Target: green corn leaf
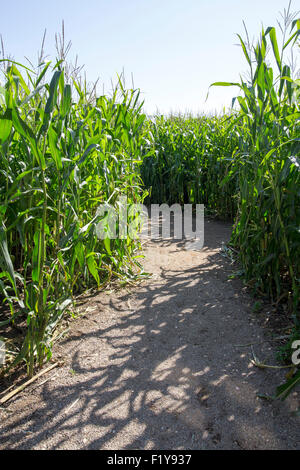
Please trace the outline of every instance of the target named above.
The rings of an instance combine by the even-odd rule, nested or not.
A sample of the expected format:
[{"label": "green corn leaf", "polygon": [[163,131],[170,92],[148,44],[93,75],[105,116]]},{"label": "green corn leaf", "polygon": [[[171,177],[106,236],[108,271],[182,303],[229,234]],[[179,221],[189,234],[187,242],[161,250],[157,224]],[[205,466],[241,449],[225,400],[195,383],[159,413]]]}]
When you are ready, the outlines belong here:
[{"label": "green corn leaf", "polygon": [[36,89],[44,77],[51,63],[49,60],[45,66],[39,76],[35,83],[35,87]]},{"label": "green corn leaf", "polygon": [[277,388],[275,397],[278,399],[285,400],[287,397],[289,395],[296,385],[300,383],[300,369],[296,374],[295,376],[290,379],[284,384],[278,387]]},{"label": "green corn leaf", "polygon": [[38,282],[40,278],[40,272],[41,268],[40,263],[40,259],[41,239],[41,233],[42,232],[38,231],[34,233],[33,241],[34,239],[34,247],[32,257],[32,267],[33,265],[32,274],[32,279],[34,282]]},{"label": "green corn leaf", "polygon": [[7,271],[9,275],[12,282],[15,293],[17,293],[15,271],[13,265],[8,249],[7,238],[6,233],[6,229],[3,223],[2,223],[0,227],[0,266],[3,271]]},{"label": "green corn leaf", "polygon": [[12,118],[13,124],[18,133],[22,136],[27,140],[35,140],[35,137],[32,130],[31,129],[22,119],[19,114],[17,108],[13,108],[12,113]]},{"label": "green corn leaf", "polygon": [[[239,86],[237,87],[241,88],[241,85],[239,83],[231,82],[215,82],[210,85],[209,89],[214,86]],[[209,91],[208,92],[206,97],[206,101],[208,99]]]},{"label": "green corn leaf", "polygon": [[270,27],[272,28],[268,28],[266,32],[266,36],[268,33],[270,36],[272,46],[275,58],[280,72],[281,72],[282,68],[280,56],[278,46],[276,34],[276,31],[274,27]]},{"label": "green corn leaf", "polygon": [[3,143],[7,140],[10,134],[12,127],[12,114],[10,109],[7,109],[4,115],[0,116],[0,141]]},{"label": "green corn leaf", "polygon": [[31,149],[36,159],[42,168],[45,169],[46,167],[45,161],[43,153],[39,150],[37,146],[36,139],[31,129],[21,118],[17,109],[18,108],[13,108],[12,113],[12,118],[13,124],[18,133],[27,140],[30,144]]},{"label": "green corn leaf", "polygon": [[252,65],[250,59],[249,55],[246,48],[245,44],[243,40],[239,34],[236,35],[239,37],[239,38],[243,51],[247,61],[250,66]]},{"label": "green corn leaf", "polygon": [[9,62],[7,63],[17,65],[23,68],[33,74],[35,74],[35,72],[22,64],[18,62],[14,61],[10,59],[1,59],[0,62],[1,63]]},{"label": "green corn leaf", "polygon": [[80,88],[79,84],[73,79],[72,78],[73,82],[74,86],[75,86],[76,90],[77,91],[80,98],[83,99],[84,95]]},{"label": "green corn leaf", "polygon": [[241,87],[240,83],[230,82],[215,82],[210,85],[211,86],[237,86],[241,88]]},{"label": "green corn leaf", "polygon": [[79,159],[78,164],[79,165],[80,165],[85,162],[86,159],[91,152],[95,149],[99,147],[97,144],[90,144],[92,145],[88,145],[83,154],[81,158]]},{"label": "green corn leaf", "polygon": [[48,138],[51,154],[55,162],[56,167],[59,172],[62,168],[62,163],[61,154],[58,148],[58,137],[52,125],[50,125],[48,132]]},{"label": "green corn leaf", "polygon": [[104,239],[104,245],[106,250],[109,255],[112,255],[111,249],[111,245],[110,240],[111,239],[108,238]]},{"label": "green corn leaf", "polygon": [[88,268],[90,272],[96,281],[99,288],[100,283],[100,279],[98,274],[97,265],[94,257],[94,253],[90,253],[86,259]]},{"label": "green corn leaf", "polygon": [[81,268],[85,267],[84,266],[85,259],[84,248],[83,244],[81,242],[77,242],[75,245],[75,251],[77,259]]},{"label": "green corn leaf", "polygon": [[293,39],[294,39],[294,43],[296,42],[300,34],[300,20],[295,20],[298,22],[296,23],[298,27],[297,31],[295,31],[291,37],[287,40],[283,47],[283,50],[290,44]]},{"label": "green corn leaf", "polygon": [[13,63],[8,69],[8,73],[12,73],[15,76],[17,76],[26,94],[29,95],[30,93],[30,91],[23,78],[21,74],[17,68]]},{"label": "green corn leaf", "polygon": [[57,70],[54,74],[50,83],[49,92],[49,97],[46,104],[45,111],[46,114],[50,114],[52,112],[57,101],[58,87],[60,77],[62,72]]},{"label": "green corn leaf", "polygon": [[71,107],[72,101],[71,86],[69,85],[65,85],[64,90],[62,103],[61,108],[61,117],[64,118],[69,112]]}]

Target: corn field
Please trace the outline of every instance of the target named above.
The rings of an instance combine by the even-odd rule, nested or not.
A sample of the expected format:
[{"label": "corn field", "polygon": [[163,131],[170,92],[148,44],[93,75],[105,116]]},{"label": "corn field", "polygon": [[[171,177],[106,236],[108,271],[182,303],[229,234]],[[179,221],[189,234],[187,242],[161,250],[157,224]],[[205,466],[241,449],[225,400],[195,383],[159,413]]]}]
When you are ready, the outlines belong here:
[{"label": "corn field", "polygon": [[[285,53],[288,48],[299,49],[300,20],[286,18],[282,31],[282,49],[278,46],[277,32],[274,27],[262,31],[261,36],[255,47],[250,46],[248,36],[246,42],[239,36],[241,48],[249,68],[248,80],[241,79],[240,83],[215,82],[211,86],[235,86],[240,91],[234,102],[232,112],[222,117],[158,116],[150,122],[150,132],[155,143],[155,154],[143,161],[142,176],[146,187],[151,189],[150,201],[156,203],[163,201],[170,203],[205,203],[207,212],[232,221],[234,225],[231,246],[237,250],[244,280],[255,290],[257,296],[263,296],[276,305],[284,302],[294,320],[295,328],[292,339],[300,339],[300,320],[299,305],[300,283],[300,79],[293,75],[292,67],[285,62]],[[290,387],[300,381],[300,372],[277,392],[283,397]]]},{"label": "corn field", "polygon": [[65,313],[73,305],[74,297],[92,286],[101,287],[113,277],[125,282],[143,274],[139,258],[139,241],[129,239],[99,240],[96,235],[97,209],[102,202],[117,205],[119,195],[126,195],[129,203],[205,203],[207,212],[232,221],[234,226],[231,244],[237,252],[244,279],[259,295],[265,296],[274,303],[286,302],[300,336],[299,295],[300,257],[300,81],[285,55],[288,50],[299,50],[300,20],[287,18],[282,30],[282,47],[278,46],[278,31],[273,27],[263,30],[255,47],[239,36],[241,49],[249,68],[248,76],[235,83],[216,82],[211,86],[234,86],[239,92],[231,111],[223,116],[158,116],[151,118],[144,114],[138,90],[126,90],[121,78],[110,96],[90,97],[85,86],[65,72],[63,60],[53,65],[49,62],[35,71],[11,61],[4,62],[0,93],[0,291],[4,306],[0,326],[25,324],[24,340],[11,366],[26,360],[29,375],[51,357],[53,332]]},{"label": "corn field", "polygon": [[51,341],[53,332],[64,312],[72,303],[74,294],[82,292],[92,285],[101,286],[113,276],[124,280],[133,279],[140,268],[136,255],[137,243],[132,240],[99,240],[95,234],[99,204],[106,202],[114,205],[120,194],[126,195],[129,203],[142,201],[144,197],[138,168],[147,145],[144,123],[146,116],[142,114],[138,91],[126,91],[120,80],[111,97],[99,96],[94,104],[90,104],[85,89],[81,89],[79,83],[73,82],[79,99],[73,101],[71,83],[66,83],[64,70],[58,64],[52,72],[52,77],[49,82],[41,83],[51,64],[47,64],[37,76],[30,71],[20,67],[12,63],[5,72],[5,84],[1,90],[1,109],[0,132],[1,147],[0,196],[0,263],[1,267],[0,284],[1,293],[4,303],[10,310],[9,318],[1,322],[1,326],[18,321],[19,317],[26,320],[26,337],[14,365],[25,359],[28,366],[28,373],[32,375],[35,363],[42,365],[45,359],[51,358]]},{"label": "corn field", "polygon": [[[300,181],[300,107],[300,80],[293,79],[290,66],[284,64],[283,51],[299,36],[300,20],[293,22],[291,36],[286,41],[280,53],[278,46],[275,28],[269,28],[266,32],[262,31],[261,38],[254,50],[248,48],[240,36],[241,45],[250,69],[249,81],[237,83],[215,82],[214,86],[237,86],[241,93],[236,99],[240,109],[222,117],[189,117],[171,116],[167,118],[160,116],[150,122],[150,130],[155,144],[156,154],[144,160],[142,168],[142,176],[147,188],[151,187],[151,202],[186,203],[204,203],[208,211],[235,222],[232,244],[237,248],[246,279],[260,292],[266,295],[274,302],[284,299],[288,301],[292,311],[297,312],[299,297],[300,240],[299,235],[300,213],[299,185]],[[266,56],[268,39],[276,60],[277,72],[269,65]]]}]

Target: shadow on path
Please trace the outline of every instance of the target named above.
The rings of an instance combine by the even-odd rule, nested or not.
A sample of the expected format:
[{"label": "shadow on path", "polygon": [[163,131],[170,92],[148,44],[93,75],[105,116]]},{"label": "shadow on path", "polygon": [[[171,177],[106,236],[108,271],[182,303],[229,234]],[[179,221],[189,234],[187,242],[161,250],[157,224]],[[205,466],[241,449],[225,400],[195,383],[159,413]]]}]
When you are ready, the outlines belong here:
[{"label": "shadow on path", "polygon": [[[230,233],[230,225],[211,221],[206,228],[205,249],[200,252],[185,252],[178,242],[148,243],[146,269],[153,272],[153,278],[131,292],[122,291],[111,295],[102,294],[90,300],[89,307],[97,310],[73,326],[71,335],[56,348],[56,352],[65,356],[68,363],[53,374],[55,378],[39,386],[34,386],[12,401],[7,410],[1,412],[0,449],[274,449],[299,448],[300,436],[299,419],[290,414],[297,401],[297,395],[285,403],[263,401],[255,397],[257,393],[273,393],[276,381],[282,379],[282,375],[253,367],[249,348],[237,345],[263,341],[263,332],[252,319],[247,296],[242,295],[240,282],[228,280],[230,265],[219,253],[222,241],[227,241]],[[274,362],[273,352],[266,343],[259,347],[260,354]]]}]

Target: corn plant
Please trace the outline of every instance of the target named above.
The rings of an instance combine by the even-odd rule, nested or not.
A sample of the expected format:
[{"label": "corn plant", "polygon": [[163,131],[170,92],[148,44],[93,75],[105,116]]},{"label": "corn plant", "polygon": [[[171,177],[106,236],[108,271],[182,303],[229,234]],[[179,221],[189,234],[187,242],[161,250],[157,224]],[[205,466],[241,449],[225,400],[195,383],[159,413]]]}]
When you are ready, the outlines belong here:
[{"label": "corn plant", "polygon": [[231,155],[238,145],[238,137],[234,130],[228,133],[225,119],[215,117],[169,116],[171,117],[158,116],[153,120],[149,122],[150,134],[155,146],[155,155],[145,159],[141,168],[142,177],[146,187],[151,189],[151,202],[156,203],[166,202],[170,204],[177,203],[204,203],[207,209],[223,217],[231,219],[235,216],[237,208],[236,201],[232,196],[237,190],[236,183],[232,179],[220,188],[220,182],[225,176],[229,170],[230,160],[227,156]]},{"label": "corn plant", "polygon": [[[142,174],[147,187],[151,187],[151,202],[203,203],[220,216],[231,218],[235,224],[231,242],[238,252],[244,278],[248,284],[254,288],[257,294],[267,296],[275,305],[285,302],[295,322],[296,337],[300,338],[299,294],[300,290],[300,239],[299,235],[300,215],[300,81],[285,56],[288,50],[299,48],[300,21],[288,11],[284,14],[284,25],[280,25],[282,40],[281,48],[278,42],[278,31],[273,26],[263,30],[256,46],[251,45],[247,33],[246,41],[238,34],[242,51],[249,67],[248,79],[242,77],[238,83],[216,82],[211,86],[236,86],[240,93],[233,101],[233,111],[224,117],[207,117],[171,116],[167,118],[158,116],[149,124],[155,143],[156,154],[143,161]],[[278,394],[283,397],[299,380],[299,371],[288,383],[278,389]]]},{"label": "corn plant", "polygon": [[[235,100],[239,109],[224,117],[156,117],[149,125],[155,144],[156,154],[144,160],[142,167],[142,175],[146,186],[151,188],[151,202],[203,203],[217,214],[231,218],[235,223],[232,242],[238,249],[246,280],[261,293],[268,295],[274,303],[286,299],[295,315],[298,309],[299,291],[299,224],[300,220],[299,187],[299,115],[300,80],[292,76],[292,68],[284,62],[284,53],[288,47],[296,46],[300,31],[300,21],[287,16],[283,36],[282,50],[278,46],[276,29],[272,27],[262,31],[261,37],[256,46],[252,47],[239,36],[242,49],[250,69],[249,80],[241,79],[240,83],[215,82],[212,86],[237,86],[242,93]],[[278,74],[268,61],[268,40]],[[291,30],[290,36],[286,37],[289,26]]]},{"label": "corn plant", "polygon": [[[300,115],[299,100],[300,81],[293,78],[290,66],[284,63],[284,52],[289,45],[295,44],[300,33],[300,20],[294,20],[291,25],[287,21],[283,34],[283,44],[280,51],[274,26],[262,31],[261,37],[256,46],[251,48],[239,37],[243,52],[250,68],[249,80],[234,84],[240,88],[242,94],[237,97],[240,109],[238,113],[233,114],[231,118],[239,133],[242,144],[234,155],[235,161],[231,174],[239,179],[239,210],[232,242],[240,249],[240,258],[245,270],[246,278],[274,301],[285,298],[289,301],[294,312],[298,310],[299,292],[299,258],[300,254],[299,229],[300,216],[299,193],[299,138],[300,132],[299,119]],[[267,43],[269,39],[277,71],[277,75],[267,60]],[[291,26],[291,35],[286,39],[286,31]],[[218,82],[212,85],[231,85]]]},{"label": "corn plant", "polygon": [[[4,85],[0,89],[0,266],[0,290],[4,302],[10,309],[10,314],[0,325],[24,321],[26,326],[25,339],[13,366],[23,360],[27,362],[29,376],[33,374],[35,364],[41,366],[51,355],[53,331],[65,311],[73,301],[73,296],[92,286],[100,287],[113,276],[125,280],[134,278],[136,274],[138,242],[130,239],[100,240],[96,235],[97,221],[97,208],[104,203],[117,204],[118,197],[122,194],[127,196],[128,204],[142,202],[145,195],[142,189],[138,168],[149,144],[145,137],[144,116],[138,90],[125,90],[121,78],[110,96],[100,96],[92,103],[85,88],[77,80],[67,82],[61,60],[52,69],[51,81],[44,80],[51,67],[50,63],[45,64],[37,73],[19,64],[10,62],[3,72]],[[77,90],[77,99],[72,94],[72,87]]]}]

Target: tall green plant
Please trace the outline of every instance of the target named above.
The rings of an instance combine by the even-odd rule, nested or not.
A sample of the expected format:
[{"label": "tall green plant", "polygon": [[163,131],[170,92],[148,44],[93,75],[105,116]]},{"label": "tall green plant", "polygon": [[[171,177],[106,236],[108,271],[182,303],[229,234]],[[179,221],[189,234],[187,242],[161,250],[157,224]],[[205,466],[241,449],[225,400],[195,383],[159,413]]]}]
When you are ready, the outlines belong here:
[{"label": "tall green plant", "polygon": [[35,364],[42,366],[44,360],[51,357],[52,338],[53,332],[64,311],[73,302],[73,294],[81,292],[88,287],[94,285],[99,287],[113,276],[126,280],[135,276],[134,268],[137,264],[135,253],[138,248],[138,242],[130,239],[101,240],[96,237],[97,207],[107,202],[117,206],[118,197],[122,194],[127,196],[128,204],[142,202],[145,195],[142,190],[138,168],[149,144],[146,138],[144,126],[145,117],[142,113],[138,90],[126,90],[120,79],[111,96],[100,96],[91,104],[86,88],[82,88],[76,79],[72,84],[78,92],[78,100],[72,96],[71,83],[67,83],[62,61],[54,66],[51,81],[45,81],[46,73],[51,67],[48,62],[37,75],[32,71],[24,68],[27,80],[23,76],[18,65],[12,62],[4,72],[5,85],[1,89],[2,97],[0,113],[0,289],[5,303],[10,306],[10,317],[3,323],[14,322],[20,314],[26,321],[27,333],[22,347],[14,364],[26,359],[29,375],[33,374]]},{"label": "tall green plant", "polygon": [[[240,110],[231,118],[241,138],[247,140],[235,156],[241,162],[237,168],[240,192],[239,197],[239,211],[233,241],[240,251],[240,258],[245,270],[246,278],[271,297],[274,302],[285,296],[290,300],[292,309],[297,312],[299,297],[299,250],[300,246],[298,229],[300,220],[299,203],[299,134],[299,93],[300,81],[292,78],[291,66],[284,64],[284,53],[287,47],[296,43],[300,33],[300,20],[285,21],[283,33],[283,44],[281,50],[278,45],[276,31],[274,27],[263,30],[260,39],[255,47],[251,47],[239,36],[243,52],[250,68],[249,80],[233,84],[217,82],[213,86],[235,85],[239,87],[242,94],[237,99]],[[278,70],[277,75],[267,60],[267,50],[269,40],[275,63]],[[287,40],[286,32],[291,25],[291,33]]]},{"label": "tall green plant", "polygon": [[[280,47],[278,30],[273,27],[263,29],[256,45],[251,45],[247,33],[245,41],[238,35],[242,51],[249,68],[248,77],[236,82],[215,82],[210,86],[236,86],[240,93],[234,100],[232,112],[226,116],[209,118],[205,117],[194,118],[186,116],[157,117],[149,126],[154,137],[156,154],[143,161],[142,174],[146,186],[152,188],[150,201],[157,202],[202,203],[219,215],[234,219],[234,229],[231,242],[238,252],[245,280],[254,288],[257,294],[266,296],[277,305],[282,301],[287,304],[295,323],[296,337],[300,337],[299,295],[300,291],[300,191],[300,81],[286,58],[286,52],[299,47],[300,21],[287,10],[283,17],[283,24],[280,28],[282,39]],[[299,380],[299,372],[277,391],[283,397]]]}]

